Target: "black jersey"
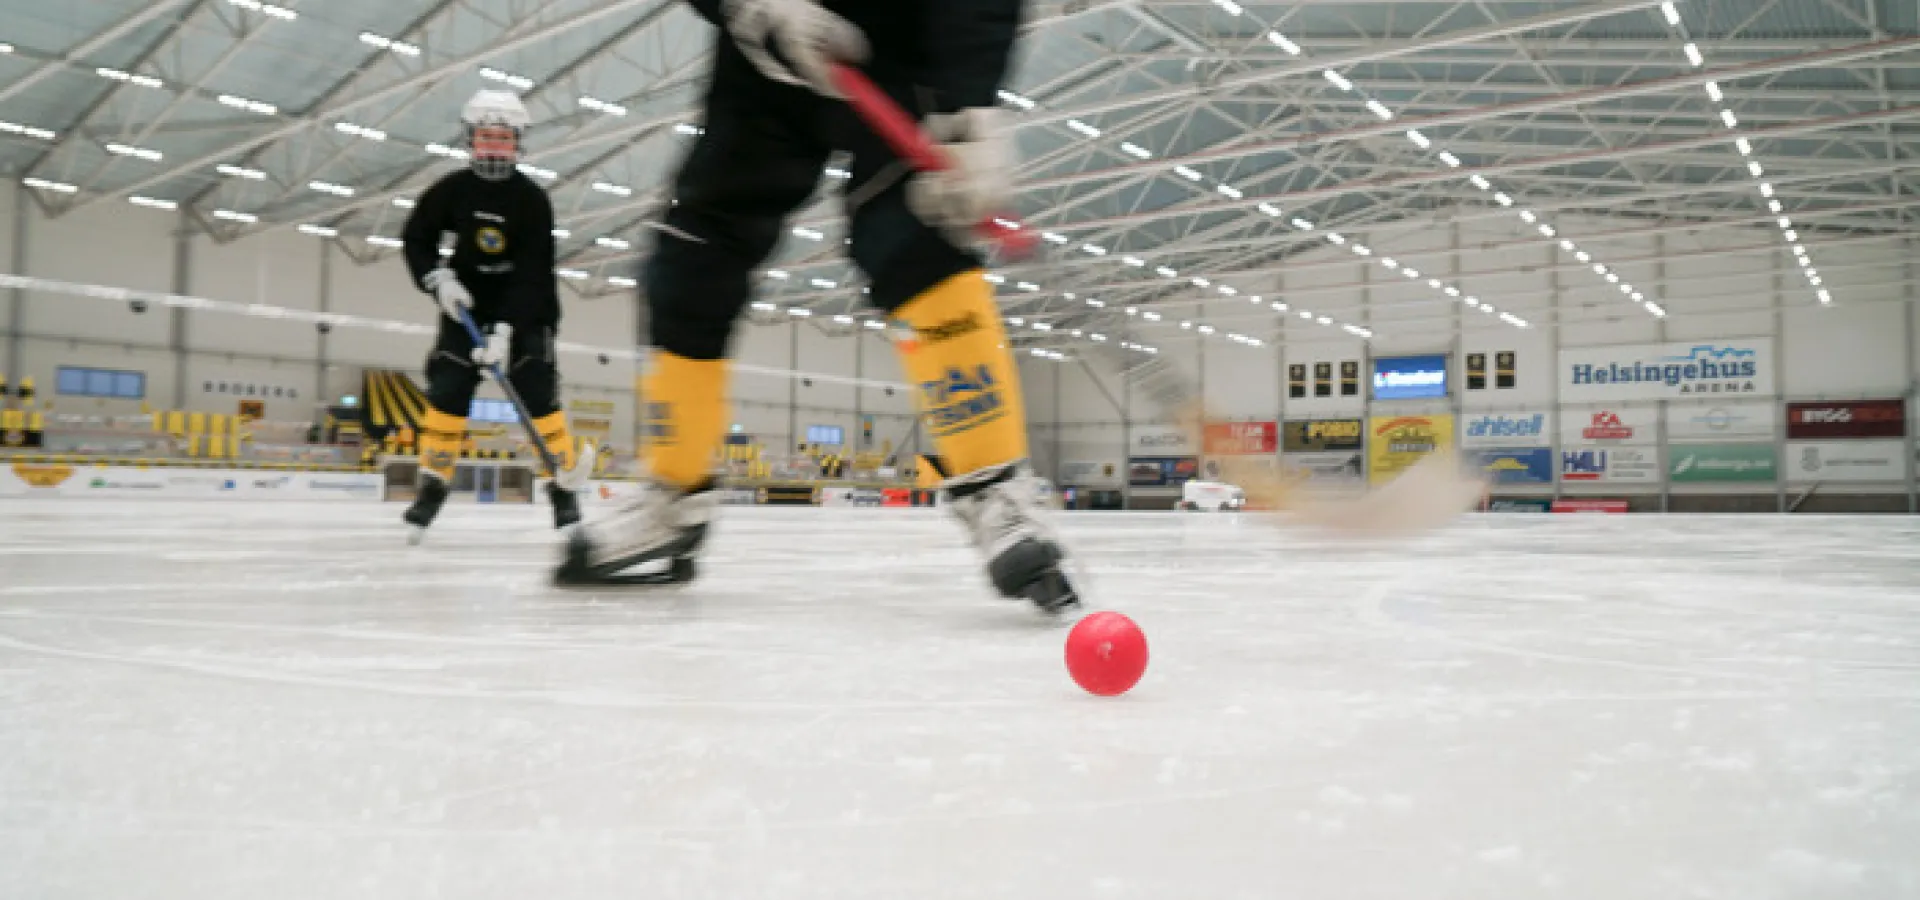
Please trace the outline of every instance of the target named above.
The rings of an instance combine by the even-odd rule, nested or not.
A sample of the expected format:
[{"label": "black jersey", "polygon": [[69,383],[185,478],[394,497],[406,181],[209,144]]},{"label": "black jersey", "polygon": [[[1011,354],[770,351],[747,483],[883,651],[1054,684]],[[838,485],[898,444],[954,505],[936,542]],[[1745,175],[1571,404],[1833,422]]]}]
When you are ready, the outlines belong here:
[{"label": "black jersey", "polygon": [[481,323],[502,322],[533,326],[555,326],[561,315],[555,281],[554,213],[548,194],[520,171],[503,181],[488,181],[467,168],[446,175],[419,198],[403,232],[406,259],[416,284],[426,291],[423,279],[443,262],[439,252],[444,235],[453,235],[453,255],[445,261],[474,298],[474,317]]},{"label": "black jersey", "polygon": [[[994,105],[1021,27],[1023,0],[824,0],[821,5],[849,20],[864,32],[872,53],[864,67],[876,81],[913,85],[932,93],[930,106],[941,111]],[[721,26],[723,0],[688,0],[705,17]]]}]

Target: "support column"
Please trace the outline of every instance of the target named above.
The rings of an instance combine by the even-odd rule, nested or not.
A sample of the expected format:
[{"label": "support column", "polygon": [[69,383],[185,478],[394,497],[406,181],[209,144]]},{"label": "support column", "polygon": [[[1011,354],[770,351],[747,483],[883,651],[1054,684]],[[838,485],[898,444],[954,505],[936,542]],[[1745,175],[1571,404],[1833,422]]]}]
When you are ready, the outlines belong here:
[{"label": "support column", "polygon": [[[1120,461],[1122,510],[1132,510],[1131,461],[1131,380],[1123,370],[1120,376],[1122,394],[1118,409],[1121,423],[1120,436]],[[1138,344],[1137,338],[1129,327],[1124,333],[1128,342]],[[1087,370],[1091,376],[1091,369]]]},{"label": "support column", "polygon": [[1915,459],[1916,449],[1920,447],[1912,423],[1916,383],[1920,384],[1920,337],[1916,333],[1916,316],[1914,305],[1920,298],[1917,294],[1914,280],[1916,273],[1912,255],[1919,250],[1912,238],[1904,239],[1903,269],[1906,299],[1903,307],[1906,388],[1902,393],[1909,411],[1908,437],[1901,451],[1909,456],[1907,486],[1909,514],[1920,512],[1920,459]]},{"label": "support column", "polygon": [[1563,451],[1562,436],[1565,415],[1560,396],[1559,356],[1561,345],[1561,308],[1564,285],[1562,275],[1555,264],[1555,251],[1550,247],[1546,252],[1550,283],[1549,296],[1549,313],[1551,320],[1545,329],[1549,339],[1548,352],[1551,356],[1554,375],[1549,381],[1549,420],[1550,424],[1549,439],[1552,486],[1551,497],[1557,501],[1563,496]]},{"label": "support column", "polygon": [[[1457,362],[1461,360],[1464,347],[1464,321],[1463,304],[1455,297],[1455,302],[1450,304],[1451,316],[1449,349],[1447,355],[1447,364],[1450,374]],[[1460,427],[1464,414],[1464,391],[1457,387],[1448,391],[1447,403],[1454,430],[1451,440],[1458,459],[1465,463],[1467,459],[1466,453],[1460,446]],[[1458,283],[1461,271],[1461,225],[1455,215],[1449,225],[1449,256],[1452,282]],[[1367,405],[1367,422],[1371,421],[1371,408],[1373,393],[1370,388],[1372,359],[1370,349],[1363,361],[1363,370],[1369,374],[1369,388],[1363,395]],[[1368,480],[1371,485],[1371,450],[1366,455]],[[1366,446],[1371,447],[1373,437],[1369,432]],[[1472,296],[1472,292],[1463,287],[1462,294]]]},{"label": "support column", "polygon": [[[7,323],[8,345],[4,373],[8,384],[17,386],[25,374],[22,358],[24,320],[25,290],[16,288],[9,291],[11,299]],[[13,226],[10,271],[17,274],[26,274],[28,247],[29,207],[30,198],[25,195],[23,188],[15,187]]]},{"label": "support column", "polygon": [[[331,405],[336,398],[332,396],[329,382],[330,350],[330,328],[321,328],[317,336],[314,396],[320,404]],[[331,312],[331,297],[333,248],[330,241],[316,241],[320,255],[319,263],[317,311],[323,315]]]},{"label": "support column", "polygon": [[868,450],[863,415],[863,401],[865,388],[862,382],[864,378],[864,354],[865,338],[862,333],[863,327],[856,325],[851,335],[854,342],[854,375],[856,382],[853,387],[854,401],[854,419],[855,439],[853,443],[856,453]]},{"label": "support column", "polygon": [[[1667,425],[1671,405],[1669,400],[1662,399],[1657,402],[1658,427],[1657,432],[1659,439],[1657,454],[1662,461],[1660,507],[1662,513],[1670,512],[1672,491],[1671,468],[1671,446]],[[1667,247],[1665,234],[1655,235],[1655,283],[1662,308],[1672,310],[1672,300],[1667,291],[1666,264]],[[1666,316],[1656,318],[1656,342],[1663,344],[1668,340]]]},{"label": "support column", "polygon": [[[798,391],[800,386],[799,379],[789,376],[788,431],[788,439],[784,453],[793,453],[798,446],[800,434],[797,429],[798,415]],[[789,322],[790,334],[790,352],[788,366],[789,372],[798,372],[799,322],[790,318]]]},{"label": "support column", "polygon": [[1062,467],[1061,432],[1061,385],[1063,370],[1061,364],[1056,364],[1051,367],[1052,376],[1053,410],[1051,427],[1052,463],[1051,481],[1057,490],[1061,488]]},{"label": "support column", "polygon": [[[184,409],[186,405],[189,319],[187,309],[176,307],[170,310],[169,347],[174,356],[175,370],[174,388],[171,409]],[[183,296],[192,296],[192,232],[188,215],[184,210],[178,220],[178,228],[174,236],[174,255],[171,288],[172,293]]]},{"label": "support column", "polygon": [[1288,345],[1289,327],[1288,322],[1291,305],[1285,286],[1285,272],[1275,273],[1275,292],[1277,296],[1269,299],[1270,304],[1274,299],[1287,304],[1288,313],[1274,313],[1269,305],[1267,312],[1277,317],[1277,326],[1272,336],[1277,366],[1276,426],[1279,431],[1276,447],[1274,464],[1277,472],[1284,472],[1286,467],[1286,451],[1285,447],[1286,421],[1290,404],[1288,367],[1289,363]]},{"label": "support column", "polygon": [[[1772,403],[1772,415],[1776,417],[1774,443],[1776,458],[1776,512],[1787,513],[1786,479],[1785,412],[1784,403],[1788,394],[1783,376],[1776,384],[1776,394]],[[1783,294],[1783,280],[1776,262],[1771,280],[1772,329],[1774,337],[1774,358],[1772,362],[1779,377],[1785,375],[1786,341],[1787,337],[1784,325]]]},{"label": "support column", "polygon": [[[1195,332],[1196,349],[1195,355],[1197,375],[1197,397],[1202,410],[1214,408],[1207,395],[1207,336]],[[1196,311],[1196,322],[1200,321],[1199,315],[1204,306],[1197,306]]]}]

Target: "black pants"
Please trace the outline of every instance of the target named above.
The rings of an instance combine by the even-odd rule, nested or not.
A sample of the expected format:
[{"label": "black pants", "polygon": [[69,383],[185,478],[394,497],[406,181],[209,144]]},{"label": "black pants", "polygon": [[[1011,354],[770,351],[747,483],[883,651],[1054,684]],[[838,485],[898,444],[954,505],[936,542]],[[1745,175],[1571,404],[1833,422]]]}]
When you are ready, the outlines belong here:
[{"label": "black pants", "polygon": [[[432,408],[442,413],[463,417],[469,415],[475,391],[484,374],[472,359],[473,343],[463,326],[443,316],[434,347],[426,361],[427,399]],[[558,376],[555,362],[554,331],[550,326],[515,326],[511,339],[508,379],[527,407],[528,415],[536,420],[557,410]],[[488,324],[481,324],[483,333],[488,330]]]},{"label": "black pants", "polygon": [[[853,261],[868,275],[872,305],[889,312],[951,276],[982,265],[974,251],[957,247],[914,215],[904,202],[908,169],[845,103],[763,78],[728,40],[720,40],[707,97],[705,129],[675,178],[675,197],[644,275],[652,344],[682,357],[707,360],[725,358],[732,326],[751,294],[750,276],[786,234],[786,218],[810,198],[833,150],[852,153],[847,189]],[[899,85],[880,85],[913,115],[921,113],[913,92]]]}]

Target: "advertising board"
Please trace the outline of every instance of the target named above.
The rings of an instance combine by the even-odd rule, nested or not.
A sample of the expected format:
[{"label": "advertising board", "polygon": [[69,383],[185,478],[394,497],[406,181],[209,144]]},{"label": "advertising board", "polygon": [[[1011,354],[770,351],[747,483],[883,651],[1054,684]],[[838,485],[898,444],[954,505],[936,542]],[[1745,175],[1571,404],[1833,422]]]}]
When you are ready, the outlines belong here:
[{"label": "advertising board", "polygon": [[1793,441],[1786,445],[1784,464],[1785,476],[1789,482],[1807,483],[1862,482],[1903,482],[1907,479],[1909,455],[1903,440],[1838,440],[1834,441]]},{"label": "advertising board", "polygon": [[1426,456],[1452,447],[1454,434],[1454,418],[1451,414],[1376,417],[1369,420],[1367,450],[1371,483],[1378,485],[1388,483]]},{"label": "advertising board", "polygon": [[1574,403],[1719,397],[1753,397],[1774,394],[1776,381],[1772,338],[1760,337],[1717,341],[1566,348],[1560,351],[1557,367],[1560,399]]},{"label": "advertising board", "polygon": [[1396,357],[1377,357],[1372,362],[1373,397],[1377,400],[1398,400],[1443,398],[1448,396],[1448,358],[1443,354]]},{"label": "advertising board", "polygon": [[1889,399],[1836,402],[1805,402],[1788,404],[1785,418],[1788,440],[1899,438],[1906,436],[1906,400]]}]

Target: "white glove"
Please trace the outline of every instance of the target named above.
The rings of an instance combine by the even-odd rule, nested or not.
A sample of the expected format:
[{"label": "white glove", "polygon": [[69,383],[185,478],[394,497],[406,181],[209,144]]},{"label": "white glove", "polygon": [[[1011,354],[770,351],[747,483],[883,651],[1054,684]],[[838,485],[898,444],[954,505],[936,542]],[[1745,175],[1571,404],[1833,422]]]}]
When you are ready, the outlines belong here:
[{"label": "white glove", "polygon": [[476,347],[472,352],[472,359],[477,366],[484,367],[506,364],[510,358],[511,339],[513,331],[512,325],[505,323],[497,323],[491,327],[491,332],[486,334],[487,340],[484,345]]},{"label": "white glove", "polygon": [[862,32],[848,20],[821,7],[815,0],[724,0],[722,7],[729,33],[740,50],[761,74],[773,81],[803,86],[830,97],[841,97],[829,76],[829,65],[838,62],[856,63],[867,59],[868,45]]},{"label": "white glove", "polygon": [[461,321],[460,310],[471,310],[473,303],[472,296],[451,269],[440,268],[430,272],[423,280],[424,285],[433,292],[438,303],[447,317],[457,322]]},{"label": "white glove", "polygon": [[957,245],[966,246],[977,240],[976,225],[1010,207],[1017,153],[1006,113],[996,108],[969,108],[953,114],[928,116],[926,126],[928,133],[952,164],[946,171],[917,173],[907,184],[907,203],[918,217],[947,234]]}]

